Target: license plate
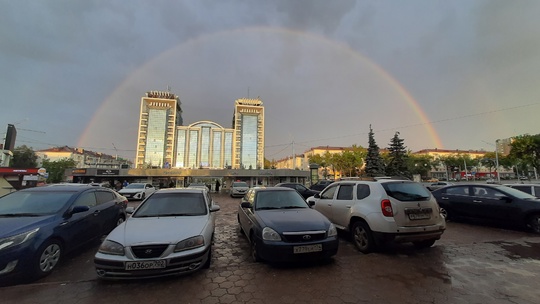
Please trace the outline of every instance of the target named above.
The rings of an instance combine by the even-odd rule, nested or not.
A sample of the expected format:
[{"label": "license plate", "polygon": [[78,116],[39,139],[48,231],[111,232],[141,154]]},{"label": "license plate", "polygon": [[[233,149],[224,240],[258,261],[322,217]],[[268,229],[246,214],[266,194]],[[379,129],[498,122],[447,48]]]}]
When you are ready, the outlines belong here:
[{"label": "license plate", "polygon": [[308,253],[313,252],[318,252],[322,251],[322,244],[317,244],[313,245],[297,246],[292,247],[294,248],[293,249],[294,254]]},{"label": "license plate", "polygon": [[158,269],[165,268],[166,266],[166,260],[154,260],[150,261],[130,262],[125,262],[125,270],[139,270],[154,269]]},{"label": "license plate", "polygon": [[409,215],[409,219],[412,220],[430,219],[431,215],[430,213],[412,213],[410,214]]}]

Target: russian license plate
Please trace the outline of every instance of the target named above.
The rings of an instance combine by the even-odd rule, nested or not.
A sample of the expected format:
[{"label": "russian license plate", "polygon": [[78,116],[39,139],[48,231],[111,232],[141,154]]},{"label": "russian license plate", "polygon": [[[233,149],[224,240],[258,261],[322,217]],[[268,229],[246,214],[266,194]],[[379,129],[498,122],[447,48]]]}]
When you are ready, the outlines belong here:
[{"label": "russian license plate", "polygon": [[294,254],[308,253],[313,252],[318,252],[322,251],[322,244],[317,244],[313,245],[297,246],[292,247],[294,248],[293,249]]},{"label": "russian license plate", "polygon": [[410,214],[409,215],[409,219],[412,220],[430,219],[431,215],[430,213],[412,213]]},{"label": "russian license plate", "polygon": [[126,262],[125,265],[125,270],[139,270],[154,269],[158,269],[165,268],[166,266],[166,260],[154,260],[150,261],[146,261],[130,262]]}]

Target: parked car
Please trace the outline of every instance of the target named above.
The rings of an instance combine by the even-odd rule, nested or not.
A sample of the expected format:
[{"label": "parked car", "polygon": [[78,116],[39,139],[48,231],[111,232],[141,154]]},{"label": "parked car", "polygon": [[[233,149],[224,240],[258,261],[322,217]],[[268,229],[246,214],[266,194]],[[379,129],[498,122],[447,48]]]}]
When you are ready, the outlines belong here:
[{"label": "parked car", "polygon": [[230,196],[233,197],[241,197],[245,195],[248,192],[249,188],[248,184],[246,182],[240,181],[236,181],[232,183],[230,192]]},{"label": "parked car", "polygon": [[209,190],[208,186],[206,184],[202,183],[193,183],[189,184],[188,188],[197,188]]},{"label": "parked car", "polygon": [[279,187],[285,187],[289,188],[294,189],[297,191],[306,199],[320,192],[320,191],[310,189],[299,183],[279,183],[274,186]]},{"label": "parked car", "polygon": [[[211,262],[212,242],[214,233],[216,212],[221,209],[211,198],[207,190],[195,188],[171,188],[158,190],[143,201],[126,221],[110,233],[101,245],[94,259],[95,268],[99,278],[108,279],[125,279],[157,277],[191,273],[203,268],[209,268]],[[127,210],[132,213],[132,206]]]},{"label": "parked car", "polygon": [[282,262],[321,259],[327,259],[337,254],[338,246],[337,229],[327,218],[317,211],[310,208],[301,195],[295,190],[284,187],[254,187],[244,196],[238,209],[238,221],[241,229],[247,237],[251,245],[251,256],[254,261]]},{"label": "parked car", "polygon": [[6,282],[19,279],[35,279],[48,275],[56,268],[58,263],[66,253],[87,243],[99,239],[125,220],[126,216],[125,209],[127,202],[124,198],[113,191],[104,187],[84,186],[58,186],[51,186],[30,188],[10,193],[0,198],[0,282]]},{"label": "parked car", "polygon": [[313,184],[310,188],[311,190],[320,191],[321,191],[329,185],[335,181],[331,180],[319,180],[317,183]]},{"label": "parked car", "polygon": [[522,227],[526,227],[536,233],[540,233],[540,199],[524,192],[513,188],[502,185],[472,184],[460,184],[439,189],[432,192],[439,204],[445,217],[449,219],[464,218],[470,218],[487,220],[503,224],[517,225]]},{"label": "parked car", "polygon": [[142,200],[157,190],[154,186],[148,183],[132,183],[118,191],[121,195],[125,196],[129,200]]},{"label": "parked car", "polygon": [[538,198],[540,198],[540,184],[506,184],[504,185],[524,192],[532,195]]},{"label": "parked car", "polygon": [[445,219],[439,214],[439,207],[436,201],[429,191],[420,183],[407,180],[400,180],[389,178],[382,179],[337,181],[333,183],[320,193],[309,199],[307,203],[326,216],[339,229],[349,232],[352,240],[358,250],[364,253],[371,252],[390,241],[399,242],[411,242],[418,248],[431,247],[441,236],[446,229]]}]

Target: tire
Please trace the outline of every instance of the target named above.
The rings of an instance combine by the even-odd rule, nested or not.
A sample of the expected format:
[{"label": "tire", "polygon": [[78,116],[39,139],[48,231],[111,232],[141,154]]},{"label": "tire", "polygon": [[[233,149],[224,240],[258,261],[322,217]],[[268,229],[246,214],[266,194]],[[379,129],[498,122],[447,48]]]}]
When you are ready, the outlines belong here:
[{"label": "tire", "polygon": [[141,196],[141,200],[144,200],[145,198],[145,193],[143,192]]},{"label": "tire", "polygon": [[372,252],[375,248],[375,241],[372,232],[367,224],[361,221],[357,221],[352,224],[351,231],[351,237],[352,241],[356,247],[359,251],[366,254]]},{"label": "tire", "polygon": [[258,247],[255,238],[254,234],[252,232],[250,239],[250,251],[253,262],[261,262],[262,260],[258,252]]},{"label": "tire", "polygon": [[34,272],[33,274],[35,278],[39,278],[44,277],[50,274],[56,267],[62,256],[62,245],[60,241],[52,239],[47,241],[41,246],[37,252],[33,262]]},{"label": "tire", "polygon": [[208,258],[207,260],[202,267],[204,269],[209,269],[211,264],[212,254],[212,246],[210,246],[208,254]]},{"label": "tire", "polygon": [[440,213],[441,215],[445,220],[449,220],[450,218],[449,214],[447,210],[441,207],[440,209]]},{"label": "tire", "polygon": [[414,246],[418,249],[428,248],[434,245],[434,244],[436,240],[432,239],[430,240],[426,240],[413,242]]},{"label": "tire", "polygon": [[123,216],[121,216],[117,219],[116,226],[116,227],[123,223],[125,220]]},{"label": "tire", "polygon": [[528,218],[527,223],[527,227],[533,232],[537,234],[540,234],[540,214],[534,214],[529,217]]}]

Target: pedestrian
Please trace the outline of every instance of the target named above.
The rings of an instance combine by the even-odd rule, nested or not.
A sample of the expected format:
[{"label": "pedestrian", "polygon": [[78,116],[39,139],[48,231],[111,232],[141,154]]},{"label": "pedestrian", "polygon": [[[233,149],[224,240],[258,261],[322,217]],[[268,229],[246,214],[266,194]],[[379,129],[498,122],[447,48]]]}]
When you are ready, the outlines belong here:
[{"label": "pedestrian", "polygon": [[219,180],[216,180],[216,182],[215,189],[218,194],[219,192],[220,184]]},{"label": "pedestrian", "polygon": [[128,186],[130,184],[126,181],[128,180],[124,180],[123,185],[124,188]]}]

